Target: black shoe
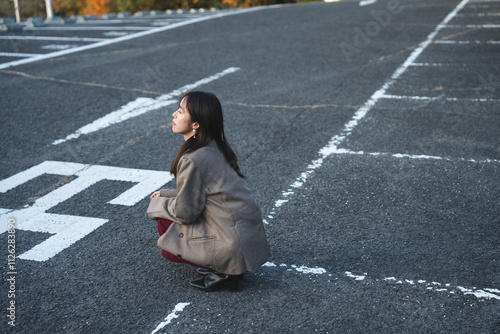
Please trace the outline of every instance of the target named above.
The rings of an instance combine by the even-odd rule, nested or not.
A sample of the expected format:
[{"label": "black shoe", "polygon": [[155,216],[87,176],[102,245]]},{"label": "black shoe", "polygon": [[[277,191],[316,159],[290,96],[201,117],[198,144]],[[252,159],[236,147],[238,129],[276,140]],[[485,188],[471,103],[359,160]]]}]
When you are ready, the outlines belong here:
[{"label": "black shoe", "polygon": [[[224,275],[213,270],[209,269],[202,268],[198,268],[197,271],[197,273],[203,276],[205,276],[209,274],[210,273],[215,273],[217,275]],[[240,280],[244,278],[243,274],[239,274],[241,275],[236,275],[236,277]]]},{"label": "black shoe", "polygon": [[199,274],[205,276],[212,272],[214,272],[213,270],[202,268],[198,268],[197,271]]},{"label": "black shoe", "polygon": [[214,291],[222,287],[226,286],[230,288],[234,291],[239,291],[238,280],[238,275],[229,275],[211,272],[204,277],[204,278],[196,280],[191,281],[190,284],[192,286],[205,291]]}]

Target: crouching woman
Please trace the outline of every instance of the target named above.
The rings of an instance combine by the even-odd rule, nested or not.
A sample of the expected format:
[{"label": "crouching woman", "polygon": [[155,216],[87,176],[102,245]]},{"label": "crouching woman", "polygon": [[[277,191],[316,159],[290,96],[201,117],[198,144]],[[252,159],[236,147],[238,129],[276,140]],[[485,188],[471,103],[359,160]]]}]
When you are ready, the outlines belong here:
[{"label": "crouching woman", "polygon": [[240,171],[235,154],[227,142],[224,133],[222,107],[216,96],[210,93],[194,91],[187,93],[181,97],[178,110],[173,114],[172,131],[184,135],[185,141],[171,164],[170,172],[175,176],[177,189],[173,190],[163,189],[152,194],[147,213],[151,219],[157,219],[159,232],[158,247],[162,249],[162,255],[170,261],[195,265],[204,277],[190,282],[192,286],[207,291],[214,291],[225,285],[238,289],[238,281],[244,273],[256,270],[269,259],[270,252],[262,221],[260,210],[243,175]]}]

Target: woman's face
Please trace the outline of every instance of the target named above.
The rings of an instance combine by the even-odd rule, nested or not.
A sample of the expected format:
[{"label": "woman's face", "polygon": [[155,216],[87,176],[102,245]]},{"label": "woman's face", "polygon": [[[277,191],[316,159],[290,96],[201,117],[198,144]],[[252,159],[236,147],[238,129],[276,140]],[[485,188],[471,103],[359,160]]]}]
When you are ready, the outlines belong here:
[{"label": "woman's face", "polygon": [[185,140],[188,139],[196,133],[192,130],[198,128],[198,122],[191,122],[191,117],[188,111],[186,106],[187,102],[187,98],[185,97],[180,101],[179,107],[177,111],[173,113],[172,130],[174,133],[178,133],[183,134]]}]

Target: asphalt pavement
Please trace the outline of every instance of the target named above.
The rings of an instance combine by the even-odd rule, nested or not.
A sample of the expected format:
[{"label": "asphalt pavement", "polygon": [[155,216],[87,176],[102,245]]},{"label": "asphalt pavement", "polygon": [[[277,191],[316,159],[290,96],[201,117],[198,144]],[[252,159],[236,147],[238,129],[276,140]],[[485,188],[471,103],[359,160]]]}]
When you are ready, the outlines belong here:
[{"label": "asphalt pavement", "polygon": [[[119,19],[53,24],[0,33],[0,91],[1,135],[0,200],[2,267],[0,333],[500,333],[500,95],[499,91],[500,1],[373,0],[307,3],[199,13],[144,15]],[[258,271],[246,274],[239,292],[224,290],[206,294],[189,286],[189,280],[198,278],[194,267],[166,262],[156,245],[156,223],[145,216],[150,192],[175,185],[167,170],[183,139],[171,132],[171,115],[176,109],[179,95],[194,88],[214,92],[223,103],[227,136],[261,207],[273,257]]]}]

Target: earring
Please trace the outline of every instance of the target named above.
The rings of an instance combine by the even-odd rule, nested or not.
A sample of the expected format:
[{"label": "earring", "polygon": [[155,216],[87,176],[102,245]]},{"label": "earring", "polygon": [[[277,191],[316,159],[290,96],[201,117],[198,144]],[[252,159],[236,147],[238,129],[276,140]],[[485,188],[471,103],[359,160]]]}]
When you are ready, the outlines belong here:
[{"label": "earring", "polygon": [[194,134],[193,137],[195,140],[196,136],[196,132],[194,128],[193,130]]}]

